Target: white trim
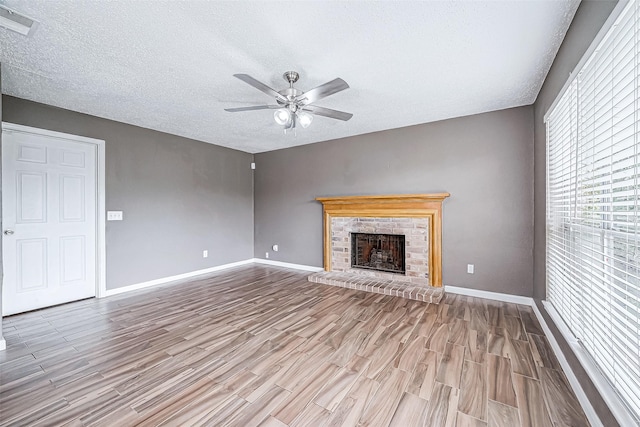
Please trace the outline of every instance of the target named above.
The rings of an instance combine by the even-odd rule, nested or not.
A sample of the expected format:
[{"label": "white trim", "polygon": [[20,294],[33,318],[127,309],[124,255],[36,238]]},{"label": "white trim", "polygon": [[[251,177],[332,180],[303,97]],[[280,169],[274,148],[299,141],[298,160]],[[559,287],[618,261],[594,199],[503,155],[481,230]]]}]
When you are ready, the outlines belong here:
[{"label": "white trim", "polygon": [[324,268],[320,267],[311,266],[284,262],[272,260],[263,259],[259,258],[253,258],[252,262],[269,265],[288,268],[306,271],[315,272],[324,271]]},{"label": "white trim", "polygon": [[199,275],[203,275],[222,270],[253,263],[253,259],[248,259],[242,261],[231,263],[221,265],[209,268],[161,278],[139,283],[112,289],[106,291],[104,296],[110,296],[146,288],[160,285],[175,281],[193,277]]},{"label": "white trim", "polygon": [[[568,380],[590,423],[594,427],[602,427],[603,425],[591,403],[585,393],[559,345],[536,304],[534,303],[532,307],[537,318],[542,327],[549,342]],[[547,302],[543,301],[544,308],[550,315],[566,340],[575,352],[574,342],[577,345],[576,339],[570,339],[564,333],[563,329],[566,329],[566,325],[558,323],[555,317],[548,310]]]},{"label": "white trim", "polygon": [[97,248],[96,254],[97,256],[97,288],[96,297],[101,298],[105,296],[106,290],[106,170],[105,166],[106,160],[106,152],[105,141],[101,141],[97,146],[97,238],[96,242]]},{"label": "white trim", "polygon": [[515,295],[493,292],[460,287],[445,285],[444,287],[446,292],[469,296],[494,300],[525,305],[531,306],[534,303],[532,297],[527,297]]},{"label": "white trim", "polygon": [[106,184],[105,173],[105,141],[98,139],[82,136],[64,133],[6,122],[2,122],[2,131],[34,134],[52,138],[57,138],[81,143],[94,145],[96,149],[96,260],[96,297],[100,298],[105,296],[106,286],[106,244],[105,231],[106,227],[105,216],[105,196],[106,192],[105,188]]},{"label": "white trim", "polygon": [[0,351],[2,351],[6,349],[6,341],[3,337],[1,340],[0,338]]},{"label": "white trim", "polygon": [[84,143],[95,144],[104,143],[103,140],[82,136],[43,129],[6,122],[2,122],[2,130],[4,131],[33,134],[36,134],[52,138],[56,138]]},{"label": "white trim", "polygon": [[106,297],[132,291],[160,285],[179,280],[190,278],[195,276],[208,274],[214,272],[244,265],[256,263],[307,271],[315,272],[324,270],[323,268],[283,262],[277,261],[254,258],[221,265],[205,269],[194,271],[172,276],[160,278],[145,282],[130,285],[108,290],[106,290],[104,296]]},{"label": "white trim", "polygon": [[570,73],[568,78],[562,88],[558,93],[554,101],[548,109],[544,116],[543,120],[546,124],[549,115],[550,115],[565,92],[574,79],[574,77],[582,68],[591,57],[592,54],[597,48],[629,2],[629,0],[619,0],[617,4],[612,11],[594,39],[579,61]]},{"label": "white trim", "polygon": [[[631,426],[637,423],[623,402],[618,396],[609,382],[599,370],[591,357],[588,353],[580,344],[551,303],[546,300],[542,302],[545,309],[569,344],[573,352],[616,419],[622,426]],[[561,351],[558,344],[548,328],[537,307],[533,307],[551,344],[558,357],[564,371],[565,370],[568,378],[590,421],[593,426],[603,426],[579,384],[575,387],[573,383],[578,381]],[[593,420],[590,415],[592,411]],[[597,425],[594,420],[597,420]]]}]

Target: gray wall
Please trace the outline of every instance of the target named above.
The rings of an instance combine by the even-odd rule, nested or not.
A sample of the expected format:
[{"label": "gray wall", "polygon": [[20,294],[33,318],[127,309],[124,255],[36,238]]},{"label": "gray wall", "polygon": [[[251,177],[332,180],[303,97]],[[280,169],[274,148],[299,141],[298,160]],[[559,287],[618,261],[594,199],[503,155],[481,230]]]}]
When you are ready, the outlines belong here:
[{"label": "gray wall", "polygon": [[[107,222],[106,235],[107,290],[251,258],[253,254],[253,173],[249,167],[253,158],[251,154],[108,120],[3,95],[4,107],[3,121],[106,140],[106,209],[124,211],[124,222]],[[204,260],[201,252],[207,248],[210,256]]]},{"label": "gray wall", "polygon": [[618,424],[571,350],[540,302],[546,295],[546,276],[545,261],[546,239],[545,213],[546,209],[546,130],[544,122],[544,116],[569,77],[569,73],[573,70],[616,5],[616,1],[582,1],[574,18],[534,105],[535,125],[534,131],[535,141],[535,208],[534,295],[536,302],[589,398],[605,426],[614,426]]},{"label": "gray wall", "polygon": [[[445,284],[519,295],[531,296],[532,287],[533,215],[533,108],[528,106],[347,138],[264,153],[256,155],[255,194],[255,256],[262,259],[269,250],[270,259],[322,267],[322,207],[314,198],[320,196],[449,192],[452,196],[445,200],[443,207],[443,280]],[[467,263],[475,264],[475,275],[466,274]],[[272,244],[279,244],[280,251],[276,253],[271,250]]]}]

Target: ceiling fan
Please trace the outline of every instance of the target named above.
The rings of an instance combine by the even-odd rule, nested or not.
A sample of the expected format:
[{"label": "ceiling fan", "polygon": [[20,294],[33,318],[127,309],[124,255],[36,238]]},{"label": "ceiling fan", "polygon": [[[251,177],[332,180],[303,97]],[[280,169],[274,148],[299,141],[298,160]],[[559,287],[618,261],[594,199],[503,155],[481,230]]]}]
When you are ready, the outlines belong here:
[{"label": "ceiling fan", "polygon": [[310,125],[313,119],[313,114],[340,120],[348,121],[354,114],[312,105],[317,101],[350,87],[344,80],[338,78],[305,92],[292,86],[299,80],[299,74],[294,71],[288,71],[283,74],[283,79],[289,83],[289,87],[279,91],[275,90],[247,74],[234,74],[234,76],[270,96],[274,97],[277,105],[263,105],[224,109],[229,112],[239,112],[269,109],[275,109],[274,116],[276,123],[284,126],[285,130],[294,129],[298,122],[304,129]]}]

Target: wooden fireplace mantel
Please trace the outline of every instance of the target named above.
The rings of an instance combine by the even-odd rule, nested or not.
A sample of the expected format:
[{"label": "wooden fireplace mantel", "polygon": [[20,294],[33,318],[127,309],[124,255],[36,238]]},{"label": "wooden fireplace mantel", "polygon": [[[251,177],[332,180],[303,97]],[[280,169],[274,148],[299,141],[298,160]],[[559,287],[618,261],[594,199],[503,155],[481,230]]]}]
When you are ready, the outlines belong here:
[{"label": "wooden fireplace mantel", "polygon": [[323,214],[324,234],[323,241],[324,267],[325,271],[331,271],[331,217],[378,217],[382,218],[425,217],[429,220],[429,234],[430,238],[429,257],[429,285],[437,287],[442,287],[442,203],[445,198],[450,197],[450,193],[434,193],[432,194],[410,194],[388,195],[355,196],[321,197],[315,198],[323,204]]}]

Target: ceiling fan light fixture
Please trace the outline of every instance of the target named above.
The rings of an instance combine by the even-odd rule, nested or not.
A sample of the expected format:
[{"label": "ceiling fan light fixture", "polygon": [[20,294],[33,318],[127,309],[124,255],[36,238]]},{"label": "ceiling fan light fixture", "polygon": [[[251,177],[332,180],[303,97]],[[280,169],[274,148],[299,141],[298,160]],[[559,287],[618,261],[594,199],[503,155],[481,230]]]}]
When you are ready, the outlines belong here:
[{"label": "ceiling fan light fixture", "polygon": [[274,119],[277,124],[284,127],[285,135],[290,129],[295,131],[296,125],[307,129],[313,121],[313,115],[318,115],[347,122],[354,115],[344,112],[316,106],[314,102],[349,88],[348,84],[339,77],[305,92],[292,86],[298,80],[299,74],[294,71],[288,71],[282,76],[289,84],[288,88],[278,91],[255,79],[247,74],[234,74],[235,77],[264,93],[275,98],[277,105],[260,105],[232,108],[226,108],[224,110],[232,113],[268,109],[274,109]]},{"label": "ceiling fan light fixture", "polygon": [[295,114],[297,114],[298,122],[303,128],[308,128],[310,124],[311,124],[313,120],[313,116],[312,115],[302,111],[299,111]]},{"label": "ceiling fan light fixture", "polygon": [[284,125],[288,124],[291,120],[292,116],[290,111],[286,108],[282,108],[277,110],[274,112],[274,120],[280,125]]}]

